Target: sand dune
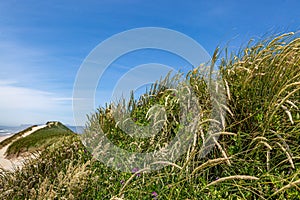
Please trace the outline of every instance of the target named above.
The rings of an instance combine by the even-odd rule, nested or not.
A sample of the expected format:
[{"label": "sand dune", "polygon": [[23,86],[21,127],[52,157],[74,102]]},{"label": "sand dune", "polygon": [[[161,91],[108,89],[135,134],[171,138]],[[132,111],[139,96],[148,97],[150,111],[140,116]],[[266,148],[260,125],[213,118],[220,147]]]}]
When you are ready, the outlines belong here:
[{"label": "sand dune", "polygon": [[[23,162],[24,162],[25,158],[21,157],[10,159],[5,158],[5,153],[7,149],[11,143],[7,145],[0,149],[0,168],[4,168],[2,169],[13,171],[18,168],[21,167]],[[43,128],[47,126],[48,125],[39,125],[41,126],[33,127],[32,130],[28,131],[21,136],[21,137],[25,137],[33,133],[38,130]],[[0,137],[0,142],[7,138],[13,136],[11,135],[7,136],[4,136]]]}]

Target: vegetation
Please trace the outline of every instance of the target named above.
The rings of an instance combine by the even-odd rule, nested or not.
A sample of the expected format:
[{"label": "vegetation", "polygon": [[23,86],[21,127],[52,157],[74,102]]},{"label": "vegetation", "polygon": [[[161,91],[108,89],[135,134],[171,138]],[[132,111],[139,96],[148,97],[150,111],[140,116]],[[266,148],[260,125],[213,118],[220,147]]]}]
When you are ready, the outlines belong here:
[{"label": "vegetation", "polygon": [[33,153],[37,151],[45,149],[48,146],[52,144],[58,140],[58,138],[72,134],[74,134],[72,131],[65,126],[59,122],[57,124],[49,125],[48,121],[48,126],[44,128],[40,129],[29,135],[25,137],[20,138],[11,143],[6,151],[7,157],[17,157],[21,155],[23,154],[21,153]]},{"label": "vegetation", "polygon": [[32,128],[36,127],[38,125],[32,125],[34,126],[28,127],[28,128],[21,131],[4,140],[0,142],[0,149],[9,144],[13,141],[20,137],[25,133],[32,130]]},{"label": "vegetation", "polygon": [[[213,57],[212,68],[214,63],[218,63],[224,86],[227,104],[219,106],[227,115],[221,113],[219,124],[228,124],[218,133],[220,137],[215,141],[212,151],[203,157],[202,146],[206,138],[211,114],[213,110],[209,86],[205,80],[205,76],[212,77],[211,70],[203,72],[201,67],[196,68],[187,74],[185,78],[197,96],[200,107],[201,122],[195,132],[193,143],[186,153],[182,155],[173,163],[159,162],[155,165],[166,165],[159,170],[153,171],[147,168],[141,169],[133,168],[131,173],[117,171],[96,160],[82,143],[79,137],[73,134],[66,135],[42,151],[36,160],[28,160],[22,169],[14,172],[0,171],[0,198],[5,199],[298,199],[300,195],[300,108],[300,38],[290,33],[253,44],[250,43],[235,55],[228,55],[218,60],[218,49]],[[115,145],[132,152],[151,152],[172,139],[180,129],[180,107],[176,93],[166,87],[180,80],[176,77],[169,79],[168,77],[151,87],[148,92],[136,101],[133,97],[127,106],[121,101],[118,105],[111,104],[104,108],[100,108],[93,114],[89,116],[89,121],[85,130],[85,135],[90,137],[83,138],[86,144],[93,146],[95,141],[88,138],[95,135],[100,126],[106,135]],[[132,137],[116,126],[126,122],[116,120],[112,113],[114,107],[121,107],[124,113],[128,113],[135,123],[143,126],[151,123],[149,119],[155,120],[149,111],[152,105],[164,105],[166,110],[165,121],[157,134],[148,139]],[[42,138],[37,137],[30,146],[38,144]],[[17,152],[25,146],[16,148]],[[98,138],[97,142],[103,142]]]}]

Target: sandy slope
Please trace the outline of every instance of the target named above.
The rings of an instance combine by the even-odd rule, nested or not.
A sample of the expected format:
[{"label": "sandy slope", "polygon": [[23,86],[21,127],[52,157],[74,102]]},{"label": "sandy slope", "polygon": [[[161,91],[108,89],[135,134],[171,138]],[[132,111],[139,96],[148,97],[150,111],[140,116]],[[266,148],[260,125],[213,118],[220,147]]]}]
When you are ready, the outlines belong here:
[{"label": "sandy slope", "polygon": [[[10,144],[7,145],[1,149],[0,150],[0,168],[2,167],[3,169],[12,171],[17,168],[21,166],[24,160],[24,158],[19,158],[9,159],[5,158],[5,153],[7,149]],[[33,127],[31,131],[28,131],[21,136],[24,137],[25,137],[42,128],[46,127],[48,125],[39,125],[41,126]],[[11,136],[10,134],[10,136],[6,136],[0,137],[0,142],[5,139]]]}]

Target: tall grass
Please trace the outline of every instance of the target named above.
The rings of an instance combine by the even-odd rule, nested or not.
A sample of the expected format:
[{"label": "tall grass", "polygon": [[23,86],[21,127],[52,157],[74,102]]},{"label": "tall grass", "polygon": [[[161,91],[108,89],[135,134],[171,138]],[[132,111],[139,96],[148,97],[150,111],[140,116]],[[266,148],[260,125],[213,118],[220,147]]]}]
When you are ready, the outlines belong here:
[{"label": "tall grass", "polygon": [[[209,91],[211,84],[205,81],[205,77],[212,77],[211,68],[198,67],[186,74],[184,78],[191,86],[197,97],[201,108],[199,114],[201,120],[193,137],[193,142],[186,153],[181,156],[174,162],[162,160],[140,169],[132,169],[132,173],[121,172],[110,168],[96,160],[92,156],[82,144],[77,136],[66,136],[59,142],[54,144],[43,151],[37,160],[30,160],[23,169],[15,172],[2,172],[0,180],[0,197],[6,199],[41,199],[45,198],[56,199],[297,199],[300,195],[299,187],[300,173],[299,152],[300,120],[300,38],[292,32],[252,44],[250,43],[236,55],[229,55],[224,58],[218,58],[219,52],[215,52],[213,63],[219,63],[219,68],[222,76],[227,105],[220,105],[220,110],[227,112],[217,119],[219,124],[227,125],[218,133],[218,140],[213,140],[213,150],[203,157],[202,147],[206,140],[212,111],[211,95]],[[101,127],[106,137],[119,147],[132,152],[150,152],[160,148],[174,137],[180,128],[180,107],[177,97],[169,86],[182,80],[177,76],[173,78],[168,77],[155,84],[142,96],[138,99],[132,97],[129,103],[117,102],[98,109],[94,114],[90,115],[85,131],[86,136],[98,136],[94,133]],[[113,110],[120,105],[123,114],[134,121],[134,123],[142,126],[155,124],[155,113],[150,112],[152,105],[160,105],[165,107],[164,122],[156,135],[146,138],[138,138],[126,134],[118,125],[127,122],[116,120]],[[165,166],[158,171],[150,171],[154,165]],[[85,137],[85,143],[93,146],[95,141]]]}]

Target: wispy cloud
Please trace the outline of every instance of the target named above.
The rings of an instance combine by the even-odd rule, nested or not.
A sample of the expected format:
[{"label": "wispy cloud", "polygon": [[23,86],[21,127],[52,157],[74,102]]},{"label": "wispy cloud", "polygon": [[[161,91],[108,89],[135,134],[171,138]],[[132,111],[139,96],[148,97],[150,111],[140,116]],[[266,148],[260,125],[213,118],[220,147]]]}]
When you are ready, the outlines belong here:
[{"label": "wispy cloud", "polygon": [[0,124],[9,125],[16,125],[26,123],[44,123],[49,120],[58,120],[62,121],[66,123],[72,123],[72,119],[70,117],[72,112],[70,98],[62,97],[56,97],[55,94],[44,91],[28,88],[16,86],[12,85],[18,82],[15,81],[3,80],[0,83],[0,108],[1,112],[0,117]]},{"label": "wispy cloud", "polygon": [[48,48],[41,49],[33,44],[27,44],[17,39],[12,35],[6,35],[12,31],[2,27],[3,34],[0,37],[0,121],[0,125],[17,125],[27,123],[44,123],[50,120],[58,120],[69,124],[73,124],[72,99],[72,90],[71,92],[72,83],[71,79],[76,73],[76,69],[73,71],[66,67],[68,62],[60,58],[55,57],[55,52]]}]

